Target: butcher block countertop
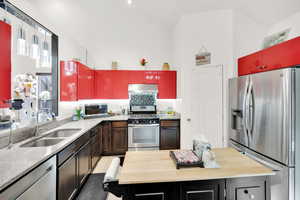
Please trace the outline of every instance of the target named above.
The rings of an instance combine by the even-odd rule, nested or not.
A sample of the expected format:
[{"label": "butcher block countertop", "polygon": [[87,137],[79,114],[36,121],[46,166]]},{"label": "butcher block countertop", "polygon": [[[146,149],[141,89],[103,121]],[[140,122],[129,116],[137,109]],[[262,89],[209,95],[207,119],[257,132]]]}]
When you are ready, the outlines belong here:
[{"label": "butcher block countertop", "polygon": [[184,168],[177,170],[173,161],[169,155],[169,151],[151,151],[129,152],[126,153],[125,160],[119,176],[119,184],[135,184],[152,183],[175,182],[220,179],[235,178],[260,176],[274,175],[274,172],[270,169],[253,160],[231,148],[223,148],[219,149],[213,149],[213,152],[215,152],[217,161],[222,168],[216,169],[194,168]]}]

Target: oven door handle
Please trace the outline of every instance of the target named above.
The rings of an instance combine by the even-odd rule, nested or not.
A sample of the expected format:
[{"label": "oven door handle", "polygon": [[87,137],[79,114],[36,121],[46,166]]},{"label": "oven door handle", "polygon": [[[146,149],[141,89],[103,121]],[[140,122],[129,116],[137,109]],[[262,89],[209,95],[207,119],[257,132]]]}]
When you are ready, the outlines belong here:
[{"label": "oven door handle", "polygon": [[128,127],[136,128],[147,127],[158,127],[161,125],[157,124],[129,124]]}]

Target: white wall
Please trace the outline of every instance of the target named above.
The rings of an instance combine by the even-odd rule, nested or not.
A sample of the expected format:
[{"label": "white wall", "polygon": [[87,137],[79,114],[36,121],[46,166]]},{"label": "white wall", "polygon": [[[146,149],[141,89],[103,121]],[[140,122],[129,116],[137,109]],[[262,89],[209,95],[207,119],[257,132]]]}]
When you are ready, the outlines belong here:
[{"label": "white wall", "polygon": [[261,22],[257,21],[241,12],[237,10],[234,11],[233,19],[234,33],[233,31],[234,45],[234,54],[235,70],[235,74],[237,74],[237,59],[239,58],[260,50],[262,46],[264,37],[267,35],[269,26],[264,24]]},{"label": "white wall", "polygon": [[[190,107],[193,101],[197,101],[197,99],[191,99],[193,91],[190,90],[192,84],[197,84],[190,81],[193,74],[193,68],[195,68],[195,55],[203,44],[212,54],[212,65],[218,65],[220,64],[224,66],[224,94],[226,94],[227,82],[228,77],[232,77],[234,72],[233,57],[233,15],[231,10],[219,10],[217,11],[204,12],[196,14],[185,15],[180,19],[175,28],[173,37],[174,45],[174,52],[173,56],[175,65],[180,72],[178,87],[179,89],[178,93],[182,100],[181,110],[182,116],[182,142],[182,148],[189,148],[192,140],[194,136],[191,132],[190,125],[186,120],[191,117],[192,108]],[[226,104],[227,95],[224,95],[224,107]],[[226,131],[225,126],[224,129]]]},{"label": "white wall", "polygon": [[291,39],[300,36],[300,12],[298,12],[283,20],[277,23],[270,27],[269,31],[269,35],[282,31],[288,28],[291,28],[291,31],[289,36],[288,39]]},{"label": "white wall", "polygon": [[146,12],[142,13],[138,7],[128,7],[126,1],[94,1],[90,4],[85,3],[87,1],[79,0],[75,3],[72,1],[61,1],[55,0],[51,1],[41,0],[32,0],[45,16],[63,32],[73,36],[87,48],[88,52],[88,65],[100,69],[111,68],[112,61],[117,61],[122,69],[139,65],[139,60],[144,57],[149,60],[149,66],[162,66],[164,62],[171,62],[171,51],[172,41],[170,37],[171,31],[169,27],[163,22],[153,17],[148,16]]}]

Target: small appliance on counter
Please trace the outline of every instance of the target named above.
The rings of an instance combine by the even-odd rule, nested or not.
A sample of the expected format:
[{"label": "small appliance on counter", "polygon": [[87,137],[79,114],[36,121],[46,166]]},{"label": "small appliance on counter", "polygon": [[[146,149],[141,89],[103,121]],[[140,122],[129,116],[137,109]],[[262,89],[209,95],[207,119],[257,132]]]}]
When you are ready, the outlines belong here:
[{"label": "small appliance on counter", "polygon": [[109,115],[108,112],[108,105],[106,104],[85,104],[83,107],[83,118],[88,119],[86,118],[91,118],[107,116]]},{"label": "small appliance on counter", "polygon": [[131,84],[127,87],[129,88],[130,106],[130,114],[128,122],[128,145],[129,151],[157,150],[159,149],[159,132],[160,128],[159,117],[155,114],[157,114],[156,106],[156,102],[158,91],[157,85],[149,84]]}]

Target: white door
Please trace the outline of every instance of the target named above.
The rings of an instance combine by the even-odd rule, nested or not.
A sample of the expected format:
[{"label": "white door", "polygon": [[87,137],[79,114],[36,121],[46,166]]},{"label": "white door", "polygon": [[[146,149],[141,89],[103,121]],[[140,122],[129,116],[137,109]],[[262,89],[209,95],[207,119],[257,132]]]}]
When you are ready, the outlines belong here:
[{"label": "white door", "polygon": [[203,68],[199,67],[193,68],[188,79],[187,89],[185,94],[183,97],[183,110],[185,107],[185,112],[182,123],[183,127],[182,133],[188,132],[184,139],[185,147],[190,148],[192,144],[192,140],[199,138],[203,135],[213,146],[214,148],[219,147],[223,147],[223,77],[223,73],[222,66],[211,66]]}]

